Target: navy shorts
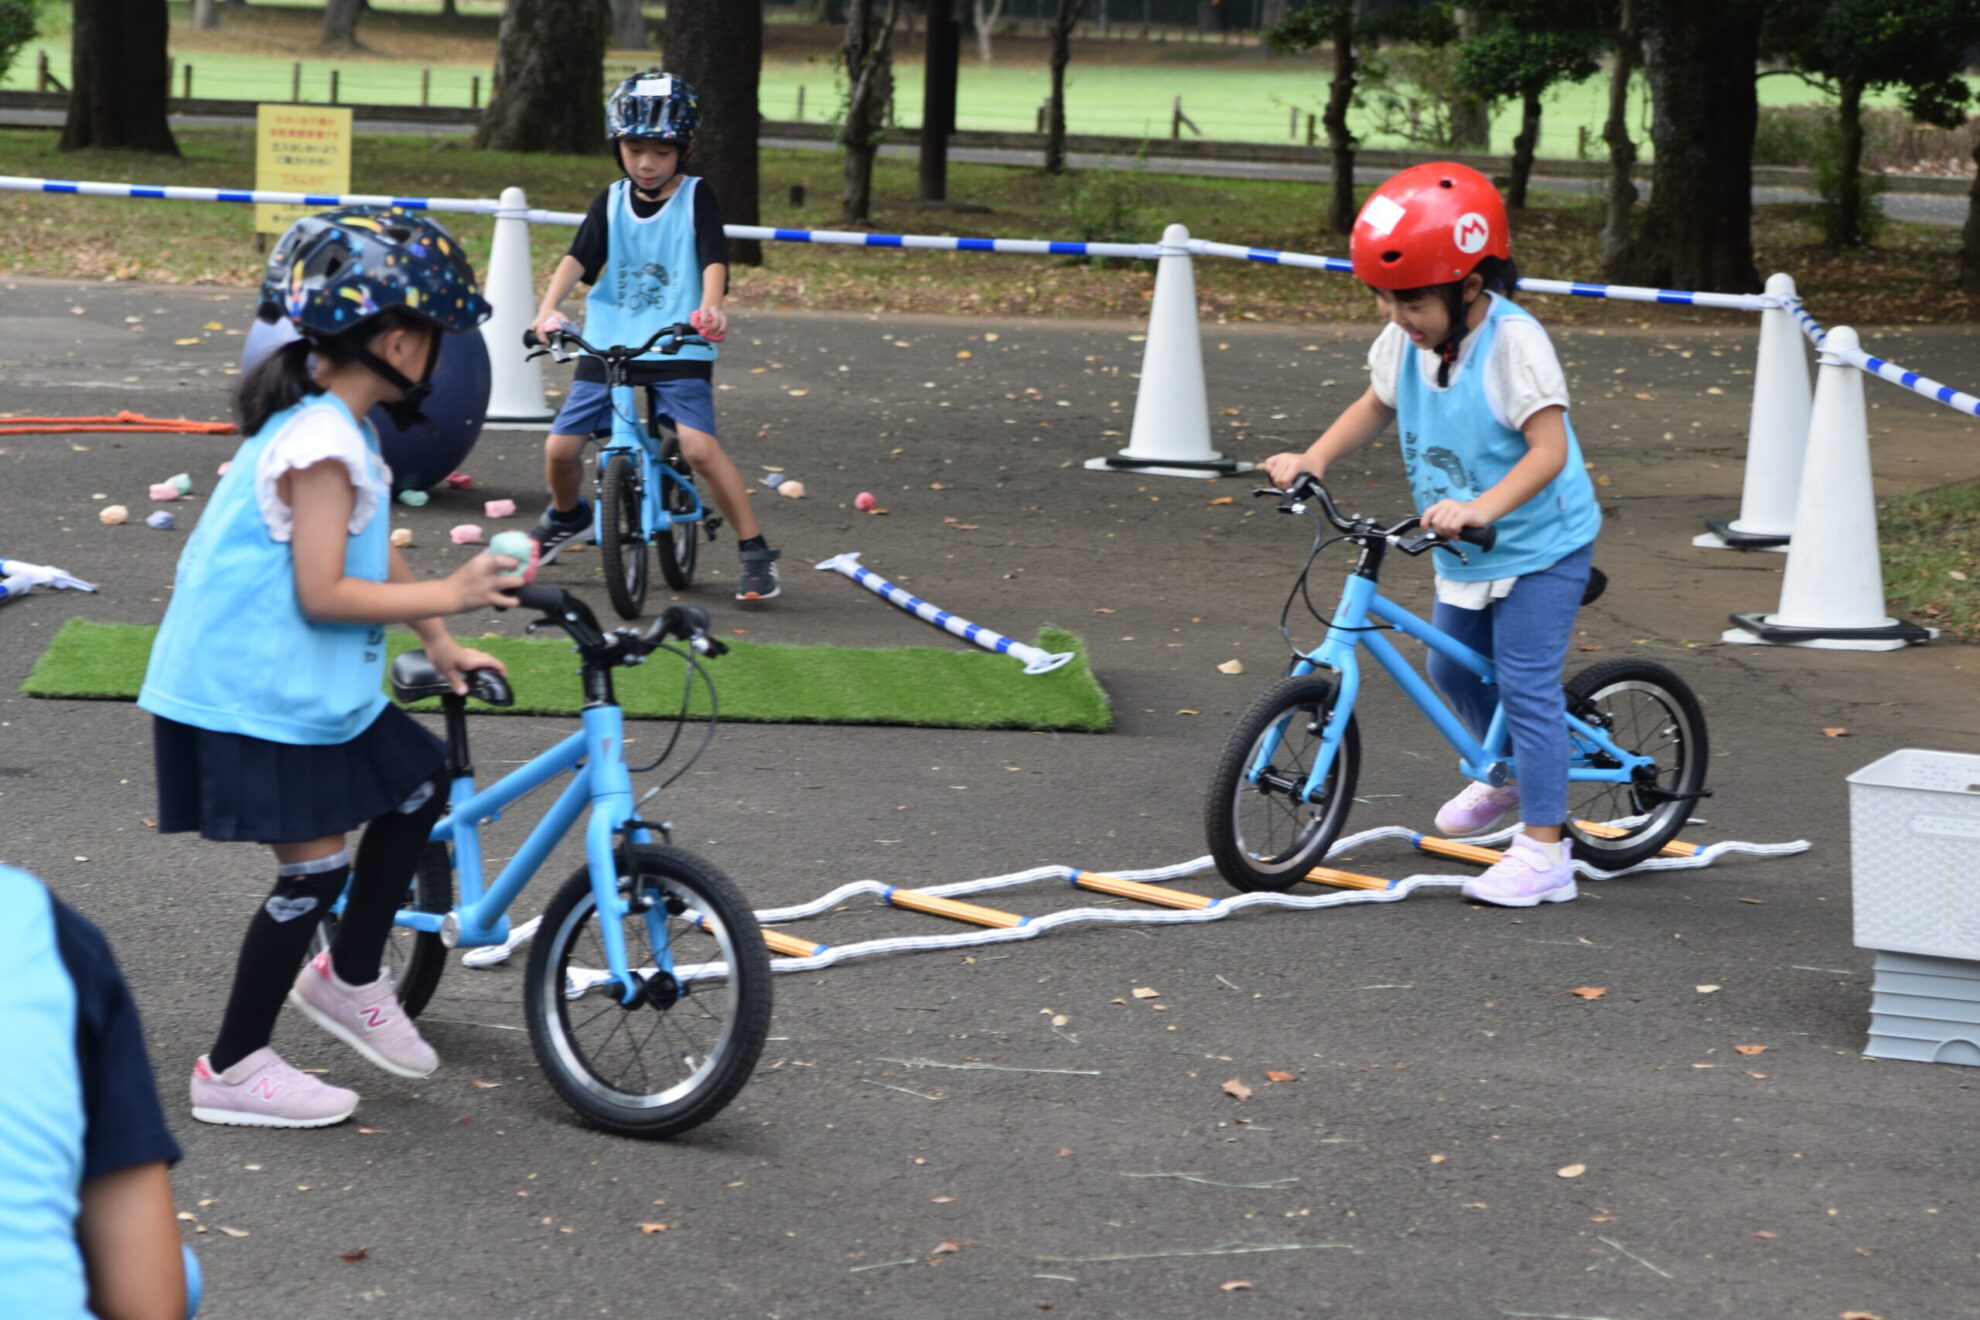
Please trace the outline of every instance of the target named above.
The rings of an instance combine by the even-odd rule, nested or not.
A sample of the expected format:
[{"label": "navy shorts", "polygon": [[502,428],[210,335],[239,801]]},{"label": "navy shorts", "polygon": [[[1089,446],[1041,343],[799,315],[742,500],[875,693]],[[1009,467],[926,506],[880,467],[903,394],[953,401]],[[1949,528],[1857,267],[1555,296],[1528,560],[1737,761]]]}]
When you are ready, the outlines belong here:
[{"label": "navy shorts", "polygon": [[[671,418],[677,427],[684,427],[718,437],[714,407],[712,382],[704,378],[685,378],[655,382],[646,386],[654,411]],[[611,392],[608,386],[598,382],[576,380],[552,425],[553,434],[586,435],[610,432],[613,426]]]}]

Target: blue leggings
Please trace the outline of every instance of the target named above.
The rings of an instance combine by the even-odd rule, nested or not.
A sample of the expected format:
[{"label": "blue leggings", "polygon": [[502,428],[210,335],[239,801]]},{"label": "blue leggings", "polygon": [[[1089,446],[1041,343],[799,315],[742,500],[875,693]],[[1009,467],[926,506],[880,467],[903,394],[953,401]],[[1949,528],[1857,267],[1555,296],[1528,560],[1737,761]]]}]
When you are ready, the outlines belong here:
[{"label": "blue leggings", "polygon": [[1496,690],[1462,667],[1432,650],[1428,664],[1430,677],[1474,735],[1483,739],[1496,703],[1503,703],[1520,786],[1522,822],[1544,827],[1564,824],[1567,815],[1568,741],[1561,681],[1564,659],[1592,563],[1592,542],[1540,571],[1520,577],[1507,595],[1476,611],[1437,602],[1432,620],[1439,629],[1492,660],[1500,683]]}]

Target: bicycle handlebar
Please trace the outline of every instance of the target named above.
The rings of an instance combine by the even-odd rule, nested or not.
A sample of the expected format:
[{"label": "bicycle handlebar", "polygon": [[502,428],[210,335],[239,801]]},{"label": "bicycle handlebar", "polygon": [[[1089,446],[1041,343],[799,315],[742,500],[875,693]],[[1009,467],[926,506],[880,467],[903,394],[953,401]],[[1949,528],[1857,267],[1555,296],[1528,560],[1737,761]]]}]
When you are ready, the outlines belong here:
[{"label": "bicycle handlebar", "polygon": [[605,632],[586,603],[561,587],[532,585],[514,590],[519,606],[536,612],[565,631],[588,660],[605,664],[633,664],[676,637],[688,644],[697,654],[712,657],[727,653],[728,647],[712,635],[709,615],[701,606],[681,604],[669,606],[645,633],[629,627]]},{"label": "bicycle handlebar", "polygon": [[[553,331],[548,340],[538,335],[533,327],[525,330],[522,337],[524,347],[550,353],[561,361],[571,356],[563,350],[573,345],[582,353],[611,362],[626,362],[655,351],[664,356],[674,356],[686,345],[714,346],[690,322],[678,322],[658,329],[641,347],[615,346],[601,349],[590,344],[574,329],[563,328]],[[654,349],[661,339],[672,337],[665,347]]]},{"label": "bicycle handlebar", "polygon": [[[1317,501],[1324,516],[1340,531],[1350,536],[1378,536],[1386,540],[1398,537],[1421,526],[1419,519],[1413,515],[1387,527],[1371,519],[1344,517],[1324,485],[1309,473],[1300,473],[1286,491],[1271,487],[1254,489],[1254,496],[1275,496],[1279,498],[1279,511],[1289,513],[1303,511],[1305,502],[1310,499]],[[1455,539],[1474,545],[1489,552],[1496,543],[1496,525],[1463,528]],[[1446,540],[1431,533],[1431,539],[1419,545],[1403,544],[1398,547],[1415,555]]]}]

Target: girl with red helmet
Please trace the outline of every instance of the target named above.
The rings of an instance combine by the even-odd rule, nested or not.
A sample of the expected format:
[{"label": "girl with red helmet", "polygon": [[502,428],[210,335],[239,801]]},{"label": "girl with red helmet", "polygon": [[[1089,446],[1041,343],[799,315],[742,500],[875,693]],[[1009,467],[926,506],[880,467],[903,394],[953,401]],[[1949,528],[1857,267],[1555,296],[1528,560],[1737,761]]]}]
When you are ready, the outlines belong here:
[{"label": "girl with red helmet", "polygon": [[1264,467],[1281,488],[1302,472],[1321,477],[1333,461],[1374,439],[1393,419],[1421,525],[1451,538],[1467,528],[1495,525],[1498,535],[1492,551],[1437,549],[1435,625],[1495,661],[1497,689],[1432,651],[1429,674],[1473,731],[1483,737],[1495,706],[1504,706],[1518,777],[1500,788],[1473,781],[1438,811],[1436,828],[1453,836],[1483,832],[1517,810],[1524,826],[1500,862],[1464,886],[1466,897],[1509,907],[1568,901],[1578,896],[1565,840],[1568,744],[1560,677],[1572,627],[1589,578],[1600,513],[1571,422],[1564,376],[1544,328],[1511,300],[1517,281],[1503,203],[1487,178],[1464,166],[1440,161],[1407,169],[1376,188],[1359,213],[1350,242],[1355,275],[1373,289],[1386,325],[1369,352],[1371,384],[1306,451],[1275,454]]}]

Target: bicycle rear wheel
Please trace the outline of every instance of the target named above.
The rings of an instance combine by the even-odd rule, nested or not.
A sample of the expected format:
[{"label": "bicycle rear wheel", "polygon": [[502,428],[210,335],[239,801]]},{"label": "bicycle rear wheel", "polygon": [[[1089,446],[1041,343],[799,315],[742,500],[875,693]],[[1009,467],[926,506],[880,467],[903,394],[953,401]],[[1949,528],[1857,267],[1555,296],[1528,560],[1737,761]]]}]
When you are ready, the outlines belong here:
[{"label": "bicycle rear wheel", "polygon": [[[1336,715],[1337,681],[1317,673],[1282,680],[1255,699],[1228,736],[1211,781],[1206,814],[1208,843],[1221,875],[1237,890],[1287,890],[1323,859],[1345,822],[1352,803],[1359,762],[1358,727],[1351,716],[1315,801],[1302,801],[1301,792],[1317,760],[1326,726]],[[1271,754],[1255,783],[1250,772],[1270,743]]]},{"label": "bicycle rear wheel", "polygon": [[[444,969],[447,951],[437,933],[428,933],[395,924],[388,937],[382,961],[383,969],[391,974],[398,998],[408,1017],[418,1017],[431,999]],[[450,856],[444,843],[430,842],[425,847],[402,909],[444,914],[452,908],[453,876]],[[329,949],[339,927],[339,916],[333,912],[321,920],[312,941],[310,957]]]},{"label": "bicycle rear wheel", "polygon": [[[1698,700],[1682,678],[1662,664],[1640,658],[1603,661],[1574,676],[1564,688],[1568,712],[1605,731],[1620,750],[1653,760],[1631,783],[1570,781],[1568,829],[1576,856],[1603,870],[1620,870],[1653,856],[1682,829],[1704,781],[1709,751],[1704,715]],[[1611,766],[1615,761],[1571,736],[1571,766]]]},{"label": "bicycle rear wheel", "polygon": [[632,910],[617,918],[626,939],[629,962],[644,984],[634,1002],[626,1006],[608,969],[599,913],[587,869],[581,868],[561,887],[544,913],[532,950],[526,985],[526,1015],[535,1053],[554,1088],[586,1121],[617,1134],[646,1138],[671,1137],[707,1121],[728,1104],[748,1079],[760,1055],[771,1016],[772,988],[767,950],[751,909],[723,873],[693,854],[670,847],[630,848],[630,874],[619,879]]},{"label": "bicycle rear wheel", "polygon": [[640,476],[631,456],[619,453],[608,462],[601,493],[601,561],[611,602],[621,617],[629,619],[639,617],[647,594],[647,559]]},{"label": "bicycle rear wheel", "polygon": [[[684,590],[691,586],[698,556],[700,523],[696,521],[678,520],[671,523],[667,534],[654,542],[663,579],[673,589]],[[693,513],[695,504],[691,468],[681,453],[677,434],[670,429],[661,428],[661,461],[679,479],[662,481],[662,507],[677,519]]]}]

